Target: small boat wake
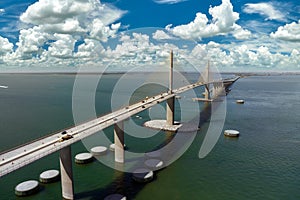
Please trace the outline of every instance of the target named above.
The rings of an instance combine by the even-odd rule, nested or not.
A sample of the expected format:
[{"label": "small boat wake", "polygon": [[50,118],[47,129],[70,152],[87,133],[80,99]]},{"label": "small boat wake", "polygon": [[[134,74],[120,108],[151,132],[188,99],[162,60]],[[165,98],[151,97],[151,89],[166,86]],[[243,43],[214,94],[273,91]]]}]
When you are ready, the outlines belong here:
[{"label": "small boat wake", "polygon": [[0,88],[4,89],[8,89],[8,86],[2,85],[0,85]]}]

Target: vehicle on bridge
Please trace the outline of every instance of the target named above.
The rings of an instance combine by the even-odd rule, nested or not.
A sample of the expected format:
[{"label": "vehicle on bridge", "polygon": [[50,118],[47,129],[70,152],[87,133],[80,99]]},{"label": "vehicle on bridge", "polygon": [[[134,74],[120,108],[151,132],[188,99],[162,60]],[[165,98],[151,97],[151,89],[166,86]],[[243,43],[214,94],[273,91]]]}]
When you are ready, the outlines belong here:
[{"label": "vehicle on bridge", "polygon": [[74,137],[66,132],[68,131],[64,131],[60,134],[64,135],[58,140],[58,142],[62,142],[66,140],[68,140]]}]

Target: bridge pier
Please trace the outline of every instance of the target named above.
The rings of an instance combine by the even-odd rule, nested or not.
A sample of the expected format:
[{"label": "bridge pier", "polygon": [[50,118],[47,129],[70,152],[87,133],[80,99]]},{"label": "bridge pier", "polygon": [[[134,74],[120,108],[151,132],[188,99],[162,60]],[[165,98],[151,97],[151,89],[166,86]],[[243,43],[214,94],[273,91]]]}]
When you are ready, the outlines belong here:
[{"label": "bridge pier", "polygon": [[205,89],[204,98],[207,100],[209,100],[211,96],[210,93],[209,88],[209,84],[207,84],[205,85]]},{"label": "bridge pier", "polygon": [[[205,84],[205,91],[204,95],[205,94],[204,96],[206,100],[210,99],[211,97],[210,91],[209,84]],[[209,83],[210,79],[209,81],[210,77],[210,63],[209,60],[207,65],[206,72],[206,82]]]},{"label": "bridge pier", "polygon": [[124,122],[122,121],[115,124],[114,125],[114,135],[115,153],[115,162],[120,163],[124,163]]},{"label": "bridge pier", "polygon": [[[175,97],[171,97],[173,98],[167,99],[166,104],[166,121],[167,125],[174,125],[174,109]],[[173,92],[173,51],[171,51],[170,56],[170,64],[169,81],[169,94],[172,94]]]},{"label": "bridge pier", "polygon": [[73,200],[74,198],[74,189],[73,180],[72,163],[71,146],[67,146],[60,150],[60,162],[61,180],[62,192],[62,196],[64,199],[68,199]]},{"label": "bridge pier", "polygon": [[167,125],[174,125],[174,108],[175,98],[173,97],[169,99],[168,99],[166,103],[166,121]]}]

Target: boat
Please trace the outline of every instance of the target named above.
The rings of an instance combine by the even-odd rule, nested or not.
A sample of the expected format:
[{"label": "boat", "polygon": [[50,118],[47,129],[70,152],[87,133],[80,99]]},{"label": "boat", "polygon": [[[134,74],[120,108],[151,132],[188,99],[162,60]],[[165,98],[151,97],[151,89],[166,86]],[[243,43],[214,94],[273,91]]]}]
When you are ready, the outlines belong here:
[{"label": "boat", "polygon": [[7,87],[9,86],[0,85],[0,88],[5,89],[9,88]]},{"label": "boat", "polygon": [[237,102],[235,103],[240,104],[244,104],[244,100],[240,99],[235,101]]}]

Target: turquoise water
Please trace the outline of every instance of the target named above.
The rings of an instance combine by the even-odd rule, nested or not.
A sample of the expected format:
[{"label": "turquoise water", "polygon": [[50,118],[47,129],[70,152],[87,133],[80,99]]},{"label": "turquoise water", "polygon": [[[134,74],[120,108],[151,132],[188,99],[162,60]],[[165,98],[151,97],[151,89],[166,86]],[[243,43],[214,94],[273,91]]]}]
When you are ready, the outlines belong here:
[{"label": "turquoise water", "polygon": [[[224,129],[238,129],[242,135],[236,139],[231,139],[221,136],[211,153],[203,159],[198,159],[198,153],[207,129],[208,124],[204,124],[190,147],[175,163],[156,173],[155,180],[147,184],[137,184],[131,180],[130,174],[117,172],[98,162],[94,162],[85,166],[73,164],[76,199],[102,199],[105,195],[116,192],[123,193],[131,199],[291,199],[300,199],[300,145],[300,123],[300,76],[258,76],[240,79],[233,85],[231,93],[227,97],[227,114]],[[0,90],[0,151],[4,150],[73,125],[72,108],[72,91],[74,80],[74,75],[2,75],[0,77],[1,85],[8,85],[10,88]],[[41,172],[50,168],[59,168],[58,154],[56,153],[0,178],[0,199],[61,199],[61,191],[59,182],[43,186],[38,194],[23,198],[14,196],[14,187],[20,182],[30,179],[37,179]],[[96,94],[96,103],[100,98],[102,102],[96,105],[97,114],[110,112],[109,102],[112,88],[121,75],[105,75],[100,84],[105,86],[103,90],[98,90]],[[148,144],[141,144],[137,141],[127,141],[129,147],[137,144],[134,150],[139,151],[152,145],[157,141],[162,142],[166,137],[165,133],[161,133]],[[86,151],[82,143],[77,143],[72,146],[72,155]],[[141,124],[147,120],[147,113],[140,113],[142,120],[135,118],[136,124]],[[235,99],[244,99],[246,104],[240,105],[235,103]],[[137,90],[137,100],[145,94]],[[108,128],[105,132],[111,137],[112,128]],[[152,92],[161,88],[153,87]]]}]

